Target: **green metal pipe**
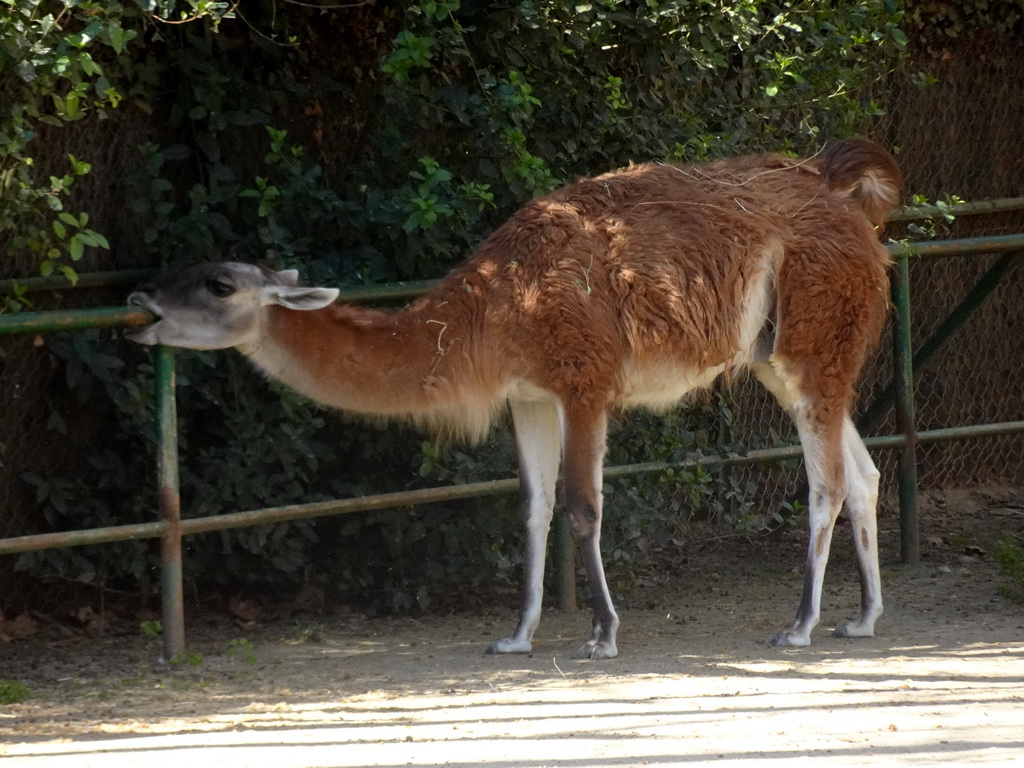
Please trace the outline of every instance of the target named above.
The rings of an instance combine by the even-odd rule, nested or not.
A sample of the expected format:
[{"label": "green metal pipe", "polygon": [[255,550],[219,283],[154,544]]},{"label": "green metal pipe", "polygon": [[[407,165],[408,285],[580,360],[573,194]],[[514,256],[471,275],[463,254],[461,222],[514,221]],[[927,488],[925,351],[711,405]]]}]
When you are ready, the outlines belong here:
[{"label": "green metal pipe", "polygon": [[463,485],[406,491],[378,495],[230,513],[213,517],[191,518],[181,521],[184,535],[243,527],[248,525],[289,521],[321,516],[329,516],[402,507],[410,507],[420,504],[514,493],[520,485],[517,478],[471,483]]},{"label": "green metal pipe", "polygon": [[0,334],[34,333],[101,328],[143,326],[148,324],[156,318],[148,311],[134,307],[109,307],[105,308],[43,312],[17,313],[0,315]]},{"label": "green metal pipe", "polygon": [[164,521],[72,531],[30,535],[0,539],[0,555],[13,554],[24,552],[63,548],[130,540],[153,538],[162,536],[168,527]]},{"label": "green metal pipe", "polygon": [[[868,450],[886,450],[902,448],[907,442],[905,435],[887,435],[868,438],[863,438],[863,442]],[[918,443],[925,442],[924,437],[932,432],[918,432],[917,437]],[[1021,426],[1020,431],[1024,432],[1024,422],[1021,422]],[[982,437],[987,435],[979,433],[974,437]]]},{"label": "green metal pipe", "polygon": [[158,435],[157,466],[159,516],[165,527],[161,540],[161,595],[165,659],[169,660],[178,657],[185,649],[183,593],[182,540],[182,525],[180,509],[176,399],[176,381],[173,348],[159,345],[154,348],[154,374]]},{"label": "green metal pipe", "polygon": [[1018,234],[948,240],[937,240],[906,243],[898,242],[888,243],[886,247],[894,258],[904,255],[915,257],[940,257],[995,253],[1024,250],[1024,233]]},{"label": "green metal pipe", "polygon": [[[452,500],[514,493],[520,485],[517,478],[509,478],[461,485],[409,491],[232,513],[210,517],[184,519],[181,526],[185,535],[270,523],[401,507]],[[651,462],[605,467],[603,475],[606,479],[670,469],[752,464],[787,460],[802,457],[801,445],[790,445],[749,451],[743,454],[695,457],[677,463]],[[933,430],[917,433],[917,443],[929,443],[969,438],[978,438],[1009,434],[1024,433],[1024,421],[1017,421]],[[905,434],[865,438],[865,445],[872,450],[904,448],[907,441]]]},{"label": "green metal pipe", "polygon": [[13,293],[19,290],[28,292],[51,291],[105,287],[115,287],[127,285],[134,285],[156,274],[154,269],[135,269],[86,273],[79,273],[75,282],[64,276],[36,277],[0,280],[0,293]]},{"label": "green metal pipe", "polygon": [[[509,478],[477,483],[264,509],[182,520],[182,534],[187,535],[278,522],[418,505],[443,501],[514,493],[518,488],[518,479]],[[0,539],[0,555],[38,550],[163,536],[169,526],[165,521],[149,523]],[[655,462],[608,467],[603,475],[608,478],[669,469],[750,464],[800,458],[803,452],[799,445],[751,450],[743,454],[692,458],[679,463]],[[931,443],[1024,433],[1024,420],[922,431],[917,434],[918,443]],[[869,437],[864,442],[870,450],[899,449],[907,443],[904,435]]]},{"label": "green metal pipe", "polygon": [[723,456],[713,455],[691,457],[679,462],[647,462],[625,465],[606,467],[603,474],[604,478],[610,479],[643,473],[663,471],[670,469],[706,467],[738,466],[757,463],[782,461],[802,457],[800,444],[762,449],[756,449],[740,454],[731,454]]},{"label": "green metal pipe", "polygon": [[930,218],[941,218],[946,213],[956,216],[987,214],[1024,209],[1024,198],[1000,198],[990,200],[962,203],[948,206],[945,212],[936,205],[908,206],[897,209],[887,219],[892,222],[916,220]]},{"label": "green metal pipe", "polygon": [[962,439],[989,437],[1016,434],[1024,432],[1024,421],[1014,421],[1010,422],[1000,422],[981,425],[973,425],[958,427],[943,428],[918,432],[918,443],[928,443],[945,442]]},{"label": "green metal pipe", "polygon": [[892,286],[894,310],[893,324],[894,380],[897,430],[906,440],[898,458],[898,490],[901,526],[901,558],[904,563],[915,565],[920,561],[919,528],[917,509],[917,467],[916,448],[917,442],[911,328],[909,260],[905,253],[897,257]]}]

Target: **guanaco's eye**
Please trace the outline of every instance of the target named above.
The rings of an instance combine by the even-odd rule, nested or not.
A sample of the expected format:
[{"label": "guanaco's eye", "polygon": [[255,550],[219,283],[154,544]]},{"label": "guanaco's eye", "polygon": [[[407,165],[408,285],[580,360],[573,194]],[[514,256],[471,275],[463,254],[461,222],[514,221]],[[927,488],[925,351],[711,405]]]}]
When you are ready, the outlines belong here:
[{"label": "guanaco's eye", "polygon": [[218,279],[212,278],[206,281],[206,287],[209,292],[216,297],[221,298],[229,296],[235,292],[235,288],[228,283]]}]

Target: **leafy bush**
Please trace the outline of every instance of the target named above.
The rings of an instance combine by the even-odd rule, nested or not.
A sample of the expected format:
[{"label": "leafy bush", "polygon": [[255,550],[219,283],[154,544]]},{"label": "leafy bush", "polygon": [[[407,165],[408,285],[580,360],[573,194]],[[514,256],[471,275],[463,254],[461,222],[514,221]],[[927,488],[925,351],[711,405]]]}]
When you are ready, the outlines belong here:
[{"label": "leafy bush", "polygon": [[[197,4],[199,21],[169,27],[156,21],[177,14],[174,2],[127,5],[69,2],[59,19],[29,0],[16,0],[15,25],[0,26],[0,51],[22,50],[31,30],[53,45],[46,82],[23,77],[24,58],[6,52],[0,85],[10,85],[21,117],[3,116],[5,136],[22,136],[0,165],[0,178],[17,178],[24,206],[0,224],[0,242],[60,266],[62,241],[104,245],[81,215],[71,221],[37,214],[55,198],[26,171],[31,121],[112,119],[115,104],[133,95],[153,113],[153,130],[124,186],[148,260],[160,267],[227,257],[300,267],[310,281],[347,285],[441,275],[527,199],[577,176],[649,159],[697,160],[765,149],[806,152],[831,137],[854,133],[877,109],[868,96],[872,82],[892,66],[904,41],[895,1],[826,6],[809,0],[567,4],[538,0],[503,5],[418,2],[354,10],[341,21],[299,4],[282,4],[234,22],[218,3]],[[479,450],[435,445],[404,429],[381,430],[338,418],[258,377],[232,353],[181,353],[178,383],[184,507],[188,516],[506,475],[512,471],[512,445],[506,434]],[[187,577],[206,584],[290,584],[325,571],[341,599],[401,611],[494,582],[514,584],[519,547],[512,500],[486,500],[212,534],[186,539]],[[82,405],[117,426],[77,477],[29,476],[50,525],[63,529],[151,519],[153,438],[150,370],[144,354],[97,333],[52,342]],[[610,484],[608,552],[625,567],[679,515],[700,514],[749,525],[748,489],[731,487],[727,478],[698,471]],[[611,461],[677,457],[709,448],[718,440],[711,410],[687,408],[688,424],[634,415],[612,435]],[[18,565],[42,576],[129,584],[154,565],[149,545],[129,543],[89,550],[24,554]],[[349,49],[328,38],[324,30],[353,41]],[[87,166],[75,159],[74,170],[64,188]],[[65,54],[71,75],[55,74]],[[327,125],[341,136],[332,146]]]},{"label": "leafy bush", "polygon": [[[59,271],[74,281],[76,274],[73,263],[81,260],[86,247],[110,248],[105,236],[88,227],[88,212],[75,213],[65,209],[66,197],[77,179],[91,171],[91,163],[69,154],[70,172],[42,179],[32,150],[42,128],[61,128],[89,119],[108,120],[126,96],[120,82],[129,58],[129,47],[146,19],[159,18],[158,11],[170,12],[174,3],[150,4],[150,12],[117,3],[101,3],[88,0],[72,0],[56,5],[38,0],[4,0],[5,11],[0,16],[0,92],[4,93],[6,106],[0,112],[0,228],[0,250],[28,257],[44,276]],[[18,302],[7,302],[7,310],[20,308]]]}]

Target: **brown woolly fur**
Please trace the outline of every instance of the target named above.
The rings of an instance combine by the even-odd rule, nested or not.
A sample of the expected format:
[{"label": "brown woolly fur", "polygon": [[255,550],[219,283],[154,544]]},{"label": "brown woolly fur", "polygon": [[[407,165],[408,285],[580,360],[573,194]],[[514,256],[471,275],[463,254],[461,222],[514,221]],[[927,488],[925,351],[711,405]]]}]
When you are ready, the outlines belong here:
[{"label": "brown woolly fur", "polygon": [[[628,399],[631,376],[662,366],[700,370],[745,363],[754,338],[744,338],[743,321],[762,284],[776,293],[763,314],[778,318],[776,356],[793,364],[808,386],[848,408],[857,371],[881,330],[887,307],[887,256],[858,202],[830,188],[823,158],[805,162],[772,155],[689,167],[642,165],[580,181],[525,205],[436,289],[402,314],[402,334],[378,353],[395,359],[381,367],[408,372],[409,360],[417,361],[419,393],[403,392],[397,400],[440,426],[478,439],[514,381],[521,380],[568,400],[608,407]],[[419,408],[454,396],[461,405],[454,411]],[[370,328],[380,328],[395,320],[358,310]],[[391,388],[382,384],[369,389],[377,396]],[[336,310],[341,319],[354,310]]]},{"label": "brown woolly fur", "polygon": [[431,292],[394,314],[333,304],[337,290],[297,286],[294,272],[267,273],[245,264],[202,265],[139,290],[131,299],[161,318],[135,335],[137,341],[205,349],[237,347],[268,374],[326,405],[371,416],[412,420],[442,434],[481,440],[499,409],[509,406],[515,426],[528,537],[523,612],[516,634],[492,643],[491,652],[527,652],[539,618],[544,554],[559,468],[568,512],[594,596],[594,634],[577,654],[590,659],[615,656],[617,620],[600,560],[601,474],[608,415],[621,407],[663,408],[735,370],[749,366],[795,420],[803,445],[810,487],[811,542],[804,598],[793,626],[772,639],[778,645],[806,645],[818,618],[823,574],[834,522],[844,504],[857,531],[863,595],[861,619],[836,630],[847,637],[870,635],[882,609],[875,520],[878,474],[850,419],[855,381],[870,348],[879,337],[888,307],[887,255],[875,232],[897,202],[902,178],[890,155],[869,141],[844,140],[803,161],[774,154],[689,166],[645,164],[582,180],[526,204]]},{"label": "brown woolly fur", "polygon": [[[445,435],[480,440],[513,388],[523,384],[596,409],[624,405],[671,406],[685,391],[709,384],[715,375],[749,362],[763,326],[776,322],[775,356],[804,380],[799,389],[812,388],[844,409],[852,398],[854,378],[885,320],[888,259],[861,204],[869,200],[872,213],[895,206],[900,174],[884,150],[864,141],[845,141],[806,161],[775,155],[739,158],[690,167],[648,163],[579,181],[526,204],[433,291],[398,314],[335,305],[312,313],[270,305],[264,325],[282,360],[257,363],[303,393],[334,406],[370,415],[411,419]],[[857,184],[855,173],[877,180],[867,193]]]},{"label": "brown woolly fur", "polygon": [[817,160],[826,181],[833,189],[850,194],[859,200],[868,218],[876,227],[881,228],[893,206],[893,200],[898,198],[903,181],[901,172],[892,157],[882,148],[869,142],[845,141],[827,145]]}]

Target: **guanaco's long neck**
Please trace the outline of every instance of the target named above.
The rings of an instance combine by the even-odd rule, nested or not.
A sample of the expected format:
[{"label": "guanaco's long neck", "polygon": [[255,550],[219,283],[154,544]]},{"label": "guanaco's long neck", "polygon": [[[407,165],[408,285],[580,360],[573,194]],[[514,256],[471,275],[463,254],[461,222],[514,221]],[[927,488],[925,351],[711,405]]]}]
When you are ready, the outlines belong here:
[{"label": "guanaco's long neck", "polygon": [[266,310],[261,341],[241,351],[268,374],[310,398],[333,407],[364,414],[431,420],[430,413],[452,408],[467,395],[462,391],[464,382],[477,379],[470,371],[457,369],[472,364],[473,355],[466,351],[472,346],[471,329],[459,327],[453,318],[437,312],[428,313],[406,310],[392,314],[348,306],[333,305],[319,311],[296,311],[273,305]]}]

